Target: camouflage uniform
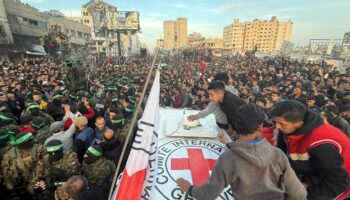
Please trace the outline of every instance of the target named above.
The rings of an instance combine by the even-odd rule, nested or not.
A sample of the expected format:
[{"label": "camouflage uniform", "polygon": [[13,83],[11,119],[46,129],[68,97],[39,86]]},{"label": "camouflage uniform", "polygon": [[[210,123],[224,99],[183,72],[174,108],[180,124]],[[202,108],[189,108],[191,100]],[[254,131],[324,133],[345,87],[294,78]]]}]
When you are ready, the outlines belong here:
[{"label": "camouflage uniform", "polygon": [[21,117],[28,113],[32,113],[30,112],[33,111],[37,109],[37,112],[40,114],[36,115],[42,117],[45,119],[45,123],[48,127],[49,126],[54,122],[54,120],[50,115],[45,112],[41,110],[39,110],[39,105],[37,103],[33,102],[28,102],[30,103],[26,103],[29,105],[26,110],[22,112]]},{"label": "camouflage uniform", "polygon": [[4,113],[0,113],[0,117],[1,127],[2,128],[13,131],[18,129],[18,127],[15,116],[11,114]]},{"label": "camouflage uniform", "polygon": [[35,199],[53,199],[53,191],[49,189],[53,189],[60,185],[64,182],[70,177],[74,175],[82,174],[82,167],[78,160],[76,153],[72,152],[64,152],[63,156],[60,160],[50,163],[49,160],[49,155],[45,155],[43,159],[38,162],[33,172],[31,180],[27,188],[29,193],[34,194],[34,185],[40,181],[44,181],[48,184],[46,189],[41,193],[34,195]]},{"label": "camouflage uniform", "polygon": [[87,149],[87,153],[84,157],[83,167],[85,176],[88,180],[88,182],[97,186],[99,186],[105,189],[106,189],[110,186],[113,176],[115,170],[115,166],[114,163],[103,157],[102,158],[103,151],[100,145],[92,145]]},{"label": "camouflage uniform", "polygon": [[13,145],[4,155],[2,161],[3,184],[10,190],[17,188],[25,187],[30,180],[30,175],[33,170],[33,167],[39,159],[42,159],[45,153],[45,149],[42,145],[38,144],[34,144],[30,149],[20,149]]},{"label": "camouflage uniform", "polygon": [[45,125],[50,126],[54,121],[54,120],[50,115],[43,111],[40,111],[39,114],[39,116],[43,117],[45,120]]},{"label": "camouflage uniform", "polygon": [[[8,130],[4,128],[0,128],[0,145],[1,143],[0,150],[0,162],[3,157],[3,156],[11,147],[8,143],[9,136],[8,131]],[[2,176],[0,176],[0,185],[2,182]],[[2,174],[2,166],[0,166],[0,171]]]},{"label": "camouflage uniform", "polygon": [[40,144],[44,144],[44,143],[48,137],[52,136],[52,135],[50,131],[50,127],[48,126],[44,126],[44,127],[36,131],[34,137],[34,142]]},{"label": "camouflage uniform", "polygon": [[83,163],[84,174],[85,176],[88,180],[89,184],[91,183],[104,188],[109,187],[112,181],[115,170],[115,165],[109,160],[103,157],[102,157],[95,161],[94,163],[90,164]]},{"label": "camouflage uniform", "polygon": [[35,130],[34,138],[34,142],[37,143],[44,144],[44,143],[48,137],[49,138],[52,134],[51,134],[49,126],[45,125],[45,119],[41,117],[35,117],[32,122],[32,126]]},{"label": "camouflage uniform", "polygon": [[78,63],[74,61],[74,58],[70,58],[66,63],[67,63],[67,80],[66,84],[71,90],[76,92],[77,91],[80,89],[85,90],[86,86],[86,72],[82,66]]}]

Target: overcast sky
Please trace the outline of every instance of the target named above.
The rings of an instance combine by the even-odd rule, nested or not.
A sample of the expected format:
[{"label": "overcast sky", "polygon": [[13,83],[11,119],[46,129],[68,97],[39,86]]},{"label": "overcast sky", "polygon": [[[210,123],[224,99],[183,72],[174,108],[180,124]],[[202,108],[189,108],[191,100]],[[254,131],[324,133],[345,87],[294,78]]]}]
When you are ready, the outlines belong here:
[{"label": "overcast sky", "polygon": [[[195,32],[199,32],[206,37],[222,37],[224,26],[231,23],[233,19],[238,18],[243,22],[252,20],[258,18],[270,20],[271,16],[277,16],[278,19],[285,21],[289,19],[293,21],[292,42],[298,45],[303,45],[308,44],[310,38],[323,39],[342,39],[345,32],[350,31],[350,0],[265,0],[179,0],[107,0],[105,1],[115,6],[121,11],[135,10],[140,12],[141,33],[140,36],[141,42],[146,44],[151,48],[155,47],[156,39],[162,37],[163,33],[163,20],[174,20],[178,17],[188,17],[188,34]],[[26,2],[41,10],[46,10],[55,9],[61,11],[67,16],[79,16],[82,5],[88,2],[88,0],[22,0],[22,2]]]}]

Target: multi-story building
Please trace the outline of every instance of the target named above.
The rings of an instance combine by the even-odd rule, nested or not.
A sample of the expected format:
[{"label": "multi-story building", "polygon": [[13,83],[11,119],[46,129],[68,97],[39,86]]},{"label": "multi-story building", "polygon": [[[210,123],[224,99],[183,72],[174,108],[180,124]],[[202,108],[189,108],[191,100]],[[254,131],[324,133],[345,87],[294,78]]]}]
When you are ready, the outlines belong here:
[{"label": "multi-story building", "polygon": [[[84,25],[75,21],[65,18],[63,14],[56,11],[42,12],[35,8],[18,0],[0,0],[0,35],[6,35],[5,39],[0,36],[0,49],[2,49],[0,53],[11,59],[22,57],[26,55],[35,55],[37,56],[49,54],[54,54],[62,49],[52,47],[59,44],[61,38],[59,34],[65,33],[68,42],[67,49],[69,53],[78,49],[78,47],[85,47],[91,32],[89,26]],[[53,31],[56,31],[55,34],[49,34]],[[9,48],[3,45],[7,45],[11,44]]]},{"label": "multi-story building", "polygon": [[89,2],[83,5],[81,11],[80,22],[84,24],[89,26],[91,29],[91,34],[93,42],[93,45],[90,46],[90,49],[91,53],[98,54],[102,53],[106,55],[117,55],[118,51],[117,40],[116,34],[111,32],[111,33],[101,30],[97,31],[95,28],[98,22],[94,21],[94,12],[96,13],[98,9],[102,8],[110,12],[117,12],[117,8],[114,6],[102,1],[103,0],[90,0]]},{"label": "multi-story building", "polygon": [[88,53],[88,45],[92,42],[91,39],[91,28],[88,26],[83,24],[67,18],[61,13],[53,10],[49,12],[45,12],[48,18],[48,22],[49,32],[52,31],[59,31],[63,33],[68,36],[69,40],[68,47],[71,51],[79,53],[81,55],[85,53]]},{"label": "multi-story building", "polygon": [[250,22],[245,22],[241,23],[239,19],[235,19],[232,24],[230,24],[224,27],[223,40],[224,38],[224,47],[230,49],[234,51],[250,51],[255,49],[259,52],[266,53],[271,53],[280,49],[284,41],[291,41],[292,28],[293,24],[289,19],[287,22],[280,22],[274,15],[270,21],[258,19],[256,19]]},{"label": "multi-story building", "polygon": [[163,25],[164,37],[164,46],[165,50],[171,50],[180,48],[182,47],[186,47],[188,38],[187,37],[187,18],[179,18],[175,21],[167,21],[169,20],[164,21]]},{"label": "multi-story building", "polygon": [[221,56],[222,56],[224,48],[223,41],[223,39],[221,38],[209,38],[204,41],[204,45],[203,45],[205,49],[210,49],[212,55],[220,57]]},{"label": "multi-story building", "polygon": [[[73,19],[91,27],[91,34],[93,42],[93,45],[90,46],[91,53],[97,54],[101,54],[110,55],[114,56],[119,54],[118,49],[118,44],[117,29],[112,30],[102,29],[99,28],[105,26],[107,27],[111,25],[111,23],[115,23],[122,18],[121,12],[116,9],[118,8],[114,6],[107,3],[102,0],[90,0],[89,2],[82,6],[81,13],[81,17],[74,17]],[[120,33],[121,54],[127,55],[131,55],[139,52],[140,44],[138,36],[136,32],[129,31],[125,31],[122,33]],[[100,13],[103,12],[102,14],[104,19],[100,18],[96,18],[96,13]],[[107,24],[101,24],[105,22]]]},{"label": "multi-story building", "polygon": [[27,4],[25,4],[19,1],[11,0],[4,0],[3,3],[4,8],[7,18],[13,40],[14,44],[14,49],[12,52],[11,50],[6,53],[12,59],[25,56],[26,54],[41,55],[46,55],[44,48],[40,45],[38,37],[42,36],[47,35],[48,31],[47,19],[44,14],[40,12],[36,9]]},{"label": "multi-story building", "polygon": [[9,23],[8,22],[7,16],[6,14],[3,0],[0,0],[0,58],[3,57],[7,59],[7,53],[12,47],[12,50],[14,46],[13,44],[13,40]]}]

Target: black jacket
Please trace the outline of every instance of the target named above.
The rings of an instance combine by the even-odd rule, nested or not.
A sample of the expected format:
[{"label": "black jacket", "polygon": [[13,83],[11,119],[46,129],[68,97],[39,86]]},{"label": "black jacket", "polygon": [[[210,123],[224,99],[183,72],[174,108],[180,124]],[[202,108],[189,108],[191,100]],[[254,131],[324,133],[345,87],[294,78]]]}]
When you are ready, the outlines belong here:
[{"label": "black jacket", "polygon": [[122,149],[122,143],[117,139],[114,139],[110,140],[101,142],[101,144],[100,145],[103,151],[103,155],[108,159],[114,161],[112,162],[117,162],[121,153]]},{"label": "black jacket", "polygon": [[233,118],[236,111],[238,107],[246,103],[239,97],[235,95],[228,91],[225,91],[224,99],[222,103],[220,103],[220,109],[226,114],[228,122],[228,124],[231,124],[232,128],[235,129],[234,119]]}]

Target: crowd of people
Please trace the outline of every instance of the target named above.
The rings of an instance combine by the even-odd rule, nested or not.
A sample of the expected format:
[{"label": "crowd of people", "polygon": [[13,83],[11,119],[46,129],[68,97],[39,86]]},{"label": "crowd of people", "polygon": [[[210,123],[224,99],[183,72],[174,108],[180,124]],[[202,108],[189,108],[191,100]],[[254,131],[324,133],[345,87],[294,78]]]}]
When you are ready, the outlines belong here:
[{"label": "crowd of people", "polygon": [[[49,58],[39,58],[25,59],[20,63],[12,63],[8,61],[0,61],[1,70],[0,88],[0,118],[1,192],[1,199],[18,199],[22,197],[38,199],[106,199],[120,156],[128,132],[138,103],[144,106],[147,99],[147,91],[141,103],[141,96],[150,68],[150,59],[140,58],[128,58],[116,63],[111,59],[99,59],[94,64],[76,60],[72,57],[65,62],[55,63]],[[160,107],[187,108],[200,110],[200,114],[189,116],[190,121],[202,118],[214,113],[218,126],[227,130],[234,140],[245,138],[244,136],[261,132],[263,137],[273,146],[279,147],[286,153],[282,155],[274,150],[272,154],[281,157],[281,166],[290,173],[284,178],[291,179],[288,184],[304,184],[309,199],[333,199],[349,190],[350,154],[350,73],[341,73],[331,65],[296,60],[286,57],[257,58],[251,53],[225,58],[204,57],[179,53],[172,56],[158,57],[161,79]],[[306,135],[324,124],[329,135],[333,135],[340,146],[319,145],[310,152],[306,143],[300,151],[298,145],[302,135]],[[202,191],[211,191],[208,185],[201,189],[188,185],[185,180],[180,180],[179,185],[187,192],[197,195],[208,194]],[[308,143],[329,140],[326,133],[317,140],[309,140]],[[300,196],[305,192],[296,186],[290,193],[298,191]],[[247,137],[254,141],[259,142],[258,137]],[[243,197],[248,194],[241,192],[236,196]],[[242,117],[249,112],[254,116],[248,116]],[[327,163],[322,155],[327,155]],[[229,181],[224,184],[235,185]],[[214,180],[221,183],[225,180]],[[291,164],[287,163],[287,155]],[[265,159],[277,158],[273,156]],[[282,134],[278,134],[277,128]]]}]

